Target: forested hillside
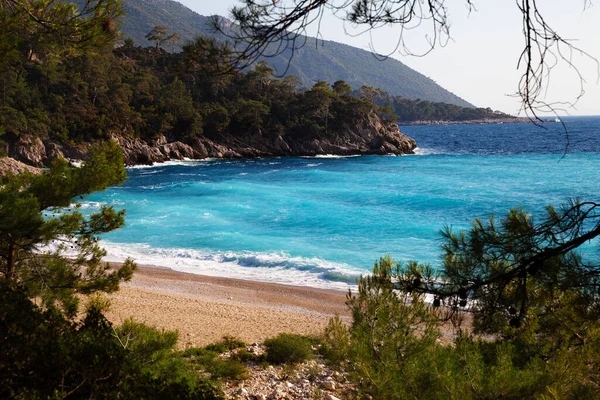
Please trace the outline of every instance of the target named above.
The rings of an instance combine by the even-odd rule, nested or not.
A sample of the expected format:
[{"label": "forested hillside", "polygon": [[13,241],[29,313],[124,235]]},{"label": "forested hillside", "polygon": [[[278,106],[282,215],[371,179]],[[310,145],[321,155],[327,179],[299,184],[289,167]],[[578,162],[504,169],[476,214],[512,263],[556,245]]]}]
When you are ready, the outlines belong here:
[{"label": "forested hillside", "polygon": [[[355,90],[364,85],[380,88],[396,96],[401,96],[408,99],[419,99],[435,102],[442,102],[465,107],[473,107],[473,105],[441,87],[431,79],[408,67],[399,61],[391,58],[381,62],[369,52],[358,48],[330,41],[319,41],[317,45],[314,38],[308,38],[305,46],[294,54],[293,62],[288,66],[290,53],[285,53],[278,57],[265,59],[279,74],[296,75],[305,86],[311,87],[319,80],[333,82],[344,79]],[[165,26],[170,32],[177,32],[184,43],[194,40],[199,35],[214,36],[207,17],[203,16],[172,0],[124,0],[125,18],[120,27],[124,36],[132,38],[136,44],[145,47],[149,43],[145,36],[155,25]]]},{"label": "forested hillside", "polygon": [[397,119],[398,123],[409,123],[450,122],[466,122],[470,121],[485,122],[490,122],[496,120],[502,120],[508,122],[518,121],[519,119],[513,116],[487,108],[483,108],[463,107],[452,104],[440,102],[431,102],[419,99],[415,100],[408,99],[401,96],[393,96],[388,93],[378,90],[363,87],[359,90],[355,91],[355,95],[371,99],[378,105],[390,110]]},{"label": "forested hillside", "polygon": [[332,85],[320,80],[308,91],[298,91],[298,80],[291,76],[281,80],[272,78],[272,71],[265,63],[257,64],[253,70],[243,73],[230,69],[228,61],[230,54],[227,48],[210,40],[200,39],[183,47],[183,52],[169,53],[162,49],[136,47],[131,40],[115,50],[110,43],[99,49],[52,63],[24,54],[10,62],[11,66],[2,77],[3,96],[0,111],[0,125],[9,155],[35,165],[43,165],[60,154],[73,158],[85,158],[85,143],[112,138],[118,140],[123,148],[127,163],[149,163],[174,158],[282,156],[286,155],[403,153],[412,151],[415,142],[400,133],[392,118],[385,119],[381,110],[368,99],[352,97],[350,87],[341,80]]}]

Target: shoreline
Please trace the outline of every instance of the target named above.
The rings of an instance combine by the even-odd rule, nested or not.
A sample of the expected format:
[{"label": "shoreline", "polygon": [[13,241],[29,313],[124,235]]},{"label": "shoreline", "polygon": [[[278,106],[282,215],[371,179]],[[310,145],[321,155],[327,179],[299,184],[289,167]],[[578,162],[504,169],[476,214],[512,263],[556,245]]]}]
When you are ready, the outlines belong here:
[{"label": "shoreline", "polygon": [[[406,121],[399,121],[398,124],[400,127],[405,126],[440,125],[478,125],[501,124],[524,123],[530,123],[535,121],[527,117],[509,117],[507,118],[483,119],[465,120],[461,121],[455,120],[428,120]],[[542,118],[542,121],[537,121],[541,123],[554,123],[555,121],[549,118]]]},{"label": "shoreline", "polygon": [[146,265],[139,265],[130,282],[122,283],[119,291],[107,296],[111,301],[111,308],[106,314],[111,322],[118,324],[131,317],[160,329],[179,330],[179,347],[201,346],[218,341],[225,335],[235,336],[249,343],[259,342],[283,332],[313,335],[321,334],[330,319],[336,315],[350,322],[350,315],[345,305],[346,292],[341,290],[313,288],[208,276],[175,271],[169,268]]}]

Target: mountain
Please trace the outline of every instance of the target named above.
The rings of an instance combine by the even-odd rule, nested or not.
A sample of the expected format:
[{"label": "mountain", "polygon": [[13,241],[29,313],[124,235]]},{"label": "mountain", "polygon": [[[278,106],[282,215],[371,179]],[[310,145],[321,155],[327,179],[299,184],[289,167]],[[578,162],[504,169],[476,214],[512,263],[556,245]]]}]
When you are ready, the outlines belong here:
[{"label": "mountain", "polygon": [[[381,61],[376,59],[370,52],[337,42],[319,40],[317,45],[314,38],[308,38],[305,46],[295,53],[287,73],[298,76],[305,86],[312,87],[317,80],[324,80],[332,83],[338,80],[344,80],[356,90],[364,85],[380,88],[391,94],[409,99],[419,99],[435,102],[441,102],[466,107],[475,107],[456,95],[443,88],[431,79],[410,68],[399,61],[391,58]],[[166,26],[170,32],[177,32],[182,38],[184,42],[192,40],[199,35],[214,36],[209,24],[209,18],[198,14],[178,2],[169,0],[123,0],[126,12],[121,28],[125,37],[130,37],[140,46],[151,45],[144,36],[156,25]],[[284,55],[265,59],[278,73],[284,73],[288,65],[288,58]]]}]

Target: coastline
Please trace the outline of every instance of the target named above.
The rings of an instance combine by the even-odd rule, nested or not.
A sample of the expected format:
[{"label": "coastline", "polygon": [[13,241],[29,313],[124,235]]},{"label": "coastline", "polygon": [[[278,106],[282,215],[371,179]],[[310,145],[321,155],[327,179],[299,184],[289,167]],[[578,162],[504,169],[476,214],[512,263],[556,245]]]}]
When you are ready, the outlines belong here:
[{"label": "coastline", "polygon": [[179,347],[200,346],[218,341],[225,335],[235,336],[249,343],[259,342],[283,332],[314,335],[322,333],[330,318],[337,314],[349,322],[350,317],[345,304],[346,292],[341,290],[312,288],[207,276],[175,271],[167,268],[141,264],[130,282],[122,283],[119,291],[108,296],[111,301],[110,311],[106,314],[111,322],[119,324],[129,317],[159,328],[179,331]]},{"label": "coastline", "polygon": [[[407,122],[400,121],[398,122],[399,126],[440,125],[457,125],[492,124],[519,123],[529,123],[533,121],[533,120],[527,117],[512,117],[510,118],[482,119],[468,120],[457,121],[453,120],[428,120],[406,121]],[[545,119],[540,122],[545,123],[551,123],[556,121]]]}]

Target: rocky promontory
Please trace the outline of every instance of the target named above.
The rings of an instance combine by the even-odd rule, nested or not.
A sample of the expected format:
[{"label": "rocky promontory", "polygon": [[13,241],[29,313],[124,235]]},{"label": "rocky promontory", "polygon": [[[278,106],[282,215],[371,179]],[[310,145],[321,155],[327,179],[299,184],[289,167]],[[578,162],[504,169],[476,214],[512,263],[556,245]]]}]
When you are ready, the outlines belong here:
[{"label": "rocky promontory", "polygon": [[[337,155],[378,155],[393,154],[397,155],[412,154],[417,143],[411,138],[401,133],[397,125],[386,121],[374,113],[359,126],[347,129],[343,133],[312,135],[301,137],[257,131],[247,133],[243,137],[226,134],[216,137],[201,136],[177,140],[171,140],[162,134],[151,140],[114,133],[109,137],[118,142],[123,150],[126,165],[150,164],[173,160],[214,158],[225,159],[288,156],[312,156],[328,154]],[[50,139],[44,139],[23,134],[18,140],[8,144],[6,151],[9,156],[30,166],[39,167],[47,166],[54,158],[61,157],[72,160],[85,160],[91,143],[85,142],[74,145],[66,145]]]}]

